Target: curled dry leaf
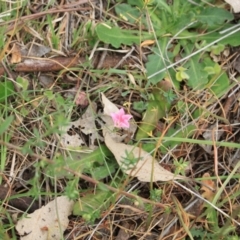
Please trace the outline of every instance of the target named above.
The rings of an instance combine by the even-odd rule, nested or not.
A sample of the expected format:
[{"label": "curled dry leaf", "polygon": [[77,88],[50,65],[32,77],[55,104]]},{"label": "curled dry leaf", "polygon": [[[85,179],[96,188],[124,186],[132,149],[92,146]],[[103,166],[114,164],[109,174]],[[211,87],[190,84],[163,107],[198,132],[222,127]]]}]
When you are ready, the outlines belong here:
[{"label": "curled dry leaf", "polygon": [[146,40],[142,42],[140,46],[143,47],[149,46],[154,44],[155,42],[155,40]]},{"label": "curled dry leaf", "polygon": [[[104,139],[106,145],[115,157],[118,163],[122,168],[123,171],[130,176],[137,177],[140,181],[145,182],[168,181],[176,179],[186,179],[184,176],[176,175],[168,171],[159,165],[157,161],[148,153],[141,148],[128,145],[122,143],[118,143],[113,140],[108,130],[103,128]],[[139,159],[135,165],[130,166],[126,166],[126,163],[124,164],[129,157],[136,159]]]},{"label": "curled dry leaf", "polygon": [[45,206],[37,210],[33,213],[26,216],[26,218],[21,219],[17,222],[16,229],[21,236],[21,240],[57,240],[62,239],[63,233],[66,229],[68,225],[69,221],[68,216],[72,213],[73,205],[73,201],[69,200],[66,196],[61,196],[50,202]]},{"label": "curled dry leaf", "polygon": [[20,46],[15,43],[14,44],[10,52],[11,52],[11,56],[10,63],[14,64],[17,63],[21,62],[22,58],[22,55],[20,50]]},{"label": "curled dry leaf", "polygon": [[216,185],[214,181],[210,179],[208,178],[210,178],[210,174],[208,173],[204,173],[202,183],[203,184],[201,188],[202,194],[203,197],[210,201],[212,201],[215,195]]},{"label": "curled dry leaf", "polygon": [[127,73],[129,79],[131,83],[135,86],[137,86],[136,82],[133,75],[131,73]]}]

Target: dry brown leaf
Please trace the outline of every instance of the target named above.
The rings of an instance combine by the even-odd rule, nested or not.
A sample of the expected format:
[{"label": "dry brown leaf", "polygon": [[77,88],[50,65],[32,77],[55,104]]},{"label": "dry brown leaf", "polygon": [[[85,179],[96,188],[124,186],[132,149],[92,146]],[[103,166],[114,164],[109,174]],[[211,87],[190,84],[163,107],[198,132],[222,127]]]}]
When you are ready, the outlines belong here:
[{"label": "dry brown leaf", "polygon": [[21,55],[20,47],[16,44],[14,44],[11,50],[11,56],[10,63],[13,64],[21,62],[22,58],[22,53]]},{"label": "dry brown leaf", "polygon": [[27,215],[26,218],[21,219],[17,222],[16,229],[21,236],[21,240],[57,240],[62,239],[63,233],[66,229],[68,225],[69,221],[68,216],[72,213],[73,205],[73,201],[68,199],[66,196],[61,196],[50,202],[46,205],[32,213]]},{"label": "dry brown leaf", "polygon": [[155,43],[155,40],[146,40],[142,42],[140,46],[143,47],[151,45]]},{"label": "dry brown leaf", "polygon": [[[168,181],[176,179],[186,179],[182,176],[174,174],[161,167],[158,163],[152,156],[141,148],[128,145],[122,143],[118,143],[113,140],[108,130],[103,128],[104,139],[106,145],[115,157],[119,165],[125,173],[131,176],[136,177],[141,181],[144,182]],[[126,162],[126,159],[129,159],[129,154],[133,158],[140,159],[134,166],[127,166],[123,163]]]},{"label": "dry brown leaf", "polygon": [[215,192],[216,186],[215,182],[210,179],[206,179],[211,177],[209,173],[203,173],[205,174],[201,177],[203,178],[202,183],[205,185],[202,185],[201,190],[203,192],[202,195],[204,198],[210,201],[212,201],[215,195]]}]

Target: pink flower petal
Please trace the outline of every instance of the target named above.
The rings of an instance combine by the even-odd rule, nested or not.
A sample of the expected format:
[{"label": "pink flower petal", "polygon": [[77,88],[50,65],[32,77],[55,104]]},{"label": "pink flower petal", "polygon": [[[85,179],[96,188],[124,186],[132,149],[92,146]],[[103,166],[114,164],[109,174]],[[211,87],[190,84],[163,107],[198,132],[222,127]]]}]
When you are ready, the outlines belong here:
[{"label": "pink flower petal", "polygon": [[124,110],[122,107],[118,112],[114,113],[111,114],[112,120],[113,118],[114,125],[115,127],[120,128],[129,128],[130,126],[129,121],[132,117],[133,116],[129,114],[125,114]]}]

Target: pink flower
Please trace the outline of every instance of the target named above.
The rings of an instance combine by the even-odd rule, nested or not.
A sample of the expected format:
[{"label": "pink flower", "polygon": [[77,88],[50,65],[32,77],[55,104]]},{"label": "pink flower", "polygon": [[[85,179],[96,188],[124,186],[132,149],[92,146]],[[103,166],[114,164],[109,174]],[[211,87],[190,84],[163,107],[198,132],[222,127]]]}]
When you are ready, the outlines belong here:
[{"label": "pink flower", "polygon": [[129,121],[132,117],[133,116],[129,114],[125,114],[124,110],[122,107],[118,112],[114,113],[111,114],[112,120],[113,118],[114,125],[115,127],[120,128],[129,128],[130,126]]},{"label": "pink flower", "polygon": [[75,101],[76,105],[79,105],[84,108],[85,107],[89,105],[88,99],[86,93],[82,91],[81,91],[76,94],[78,94]]}]

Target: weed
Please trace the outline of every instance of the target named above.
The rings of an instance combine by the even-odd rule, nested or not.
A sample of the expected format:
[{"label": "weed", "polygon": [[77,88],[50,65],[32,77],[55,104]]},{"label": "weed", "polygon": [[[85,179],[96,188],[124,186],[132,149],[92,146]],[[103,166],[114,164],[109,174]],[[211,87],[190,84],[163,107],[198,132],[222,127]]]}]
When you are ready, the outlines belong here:
[{"label": "weed", "polygon": [[[99,5],[87,0],[73,3],[53,1],[32,2],[19,0],[10,2],[3,0],[0,4],[0,50],[0,145],[0,196],[1,218],[0,239],[18,239],[12,213],[21,211],[11,206],[12,199],[31,200],[29,206],[22,211],[26,213],[35,202],[39,207],[64,194],[75,203],[68,228],[63,235],[65,239],[117,238],[156,239],[178,238],[191,239],[238,239],[239,211],[238,206],[239,196],[238,171],[239,147],[239,75],[236,66],[240,35],[237,16],[230,11],[228,5],[218,1],[154,0],[100,1]],[[145,183],[128,176],[125,172],[131,172],[140,159],[141,151],[147,151],[149,156],[161,164],[163,173],[174,171],[174,176],[187,177],[167,182]],[[104,106],[99,93],[104,93],[114,105],[132,117],[129,124],[119,126],[127,128],[111,132],[110,120],[102,113]],[[113,154],[104,143],[104,132],[106,128],[126,145],[139,150],[139,157],[131,151],[124,151],[123,166],[119,166]],[[27,67],[22,73],[17,67],[41,59],[50,59],[61,67],[62,71],[33,72]],[[205,183],[203,173],[208,173],[215,186],[209,199],[200,191]],[[56,56],[66,58],[70,56],[81,59],[73,67],[54,60]],[[89,107],[74,104],[74,99],[82,92]],[[139,179],[153,179],[150,175]],[[132,125],[138,126],[132,131]],[[147,169],[146,173],[155,171]],[[3,195],[7,189],[12,190]]]}]

